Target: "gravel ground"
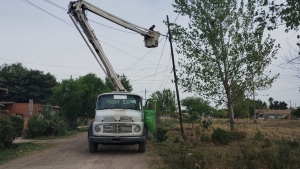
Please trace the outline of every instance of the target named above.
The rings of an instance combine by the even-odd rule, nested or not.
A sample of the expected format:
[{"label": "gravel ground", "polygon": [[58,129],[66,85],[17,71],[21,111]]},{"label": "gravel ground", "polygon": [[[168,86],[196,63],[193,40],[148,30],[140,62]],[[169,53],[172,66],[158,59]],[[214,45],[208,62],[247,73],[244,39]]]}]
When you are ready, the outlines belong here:
[{"label": "gravel ground", "polygon": [[[97,153],[90,153],[88,147],[87,133],[82,133],[75,137],[60,139],[51,140],[31,141],[38,143],[38,142],[47,143],[56,143],[57,145],[49,149],[45,150],[12,160],[5,164],[0,165],[0,169],[41,169],[98,169],[143,169],[147,168],[146,161],[146,157],[145,153],[138,153],[138,145],[128,145],[112,146],[104,145],[106,146],[99,145]],[[17,139],[15,142],[23,142],[28,140]]]}]

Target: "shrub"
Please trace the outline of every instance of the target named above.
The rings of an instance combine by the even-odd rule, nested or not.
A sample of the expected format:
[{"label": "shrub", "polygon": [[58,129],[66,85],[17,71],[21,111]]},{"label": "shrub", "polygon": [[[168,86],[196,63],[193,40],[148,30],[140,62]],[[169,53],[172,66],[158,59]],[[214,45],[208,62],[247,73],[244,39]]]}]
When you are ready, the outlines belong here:
[{"label": "shrub", "polygon": [[202,123],[202,126],[206,129],[207,129],[211,126],[212,122],[211,120],[206,121],[205,119]]},{"label": "shrub", "polygon": [[210,138],[209,137],[205,135],[201,135],[200,140],[203,142],[209,142],[210,140]]},{"label": "shrub", "polygon": [[17,136],[22,136],[22,134],[24,123],[24,119],[20,117],[16,116],[12,116],[11,118],[10,116],[10,120],[12,123],[12,125],[15,130],[16,137]]},{"label": "shrub", "polygon": [[247,133],[242,131],[233,131],[229,132],[230,135],[232,140],[241,140],[246,138],[247,137]]},{"label": "shrub", "polygon": [[264,148],[267,148],[272,147],[272,143],[273,144],[271,140],[267,138],[267,139],[264,140],[264,144],[260,147]]},{"label": "shrub", "polygon": [[35,115],[30,118],[29,117],[28,124],[28,131],[26,132],[27,136],[33,138],[33,137],[42,136],[49,126],[48,122],[44,119],[39,117],[39,115],[37,114]]},{"label": "shrub", "polygon": [[229,132],[226,131],[220,128],[216,128],[218,129],[214,129],[213,134],[211,136],[212,139],[215,144],[228,145],[231,141],[231,137],[229,133]]},{"label": "shrub", "polygon": [[4,118],[1,116],[0,117],[0,150],[4,148],[4,147],[8,147],[12,145],[12,142],[15,138],[15,131],[11,122],[10,119]]},{"label": "shrub", "polygon": [[154,138],[155,138],[157,142],[162,142],[166,140],[167,140],[168,136],[167,138],[166,134],[168,130],[166,129],[164,129],[160,127],[158,127],[155,132],[154,134]]},{"label": "shrub", "polygon": [[69,130],[76,130],[80,124],[78,124],[80,123],[75,120],[70,123],[69,124]]},{"label": "shrub", "polygon": [[65,122],[61,120],[62,121],[60,121],[57,123],[56,124],[54,132],[55,135],[60,135],[61,136],[65,135],[67,130],[67,126]]},{"label": "shrub", "polygon": [[255,132],[255,139],[258,140],[265,138],[264,137],[264,136],[260,130],[257,130],[256,134]]}]

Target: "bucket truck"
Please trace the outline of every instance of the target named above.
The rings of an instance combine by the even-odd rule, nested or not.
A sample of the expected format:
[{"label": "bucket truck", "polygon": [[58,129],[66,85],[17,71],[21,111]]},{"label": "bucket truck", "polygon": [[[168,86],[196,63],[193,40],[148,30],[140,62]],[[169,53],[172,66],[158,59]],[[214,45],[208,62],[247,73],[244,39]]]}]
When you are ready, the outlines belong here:
[{"label": "bucket truck", "polygon": [[[145,47],[152,48],[157,47],[160,33],[153,30],[154,25],[147,29],[141,27],[124,20],[116,16],[97,7],[90,3],[83,0],[78,0],[69,4],[68,13],[71,19],[105,73],[107,77],[113,85],[116,91],[114,92],[100,94],[97,98],[94,122],[90,124],[88,132],[88,137],[89,151],[92,153],[97,152],[98,148],[98,144],[108,145],[121,144],[139,144],[139,152],[145,152],[146,148],[146,139],[148,131],[153,132],[155,131],[155,121],[156,99],[148,99],[143,107],[142,97],[139,95],[127,92],[119,80],[113,68],[103,50],[89,23],[86,15],[86,11],[89,11],[97,15],[117,24],[140,34],[144,37],[144,41]],[[89,43],[91,44],[94,50],[90,47]]]}]

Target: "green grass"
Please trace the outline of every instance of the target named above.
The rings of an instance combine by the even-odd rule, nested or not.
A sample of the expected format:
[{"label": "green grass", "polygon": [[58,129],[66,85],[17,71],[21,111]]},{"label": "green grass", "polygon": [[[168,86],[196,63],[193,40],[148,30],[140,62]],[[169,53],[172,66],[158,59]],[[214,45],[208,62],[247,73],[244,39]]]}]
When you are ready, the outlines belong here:
[{"label": "green grass", "polygon": [[7,148],[3,150],[0,151],[0,164],[3,164],[13,159],[26,155],[43,150],[51,147],[55,145],[53,144],[49,144],[25,143],[20,143],[18,144],[12,144],[14,145],[10,148]]}]

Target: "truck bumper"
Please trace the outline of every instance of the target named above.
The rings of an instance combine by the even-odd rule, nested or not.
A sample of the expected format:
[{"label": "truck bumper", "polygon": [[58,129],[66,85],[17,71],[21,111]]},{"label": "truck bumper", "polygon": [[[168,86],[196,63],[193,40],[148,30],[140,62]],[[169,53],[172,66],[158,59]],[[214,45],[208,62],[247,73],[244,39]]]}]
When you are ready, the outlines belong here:
[{"label": "truck bumper", "polygon": [[146,141],[146,136],[130,137],[108,137],[98,136],[100,137],[92,136],[88,136],[89,141],[94,143],[103,144],[134,144],[144,142]]}]

